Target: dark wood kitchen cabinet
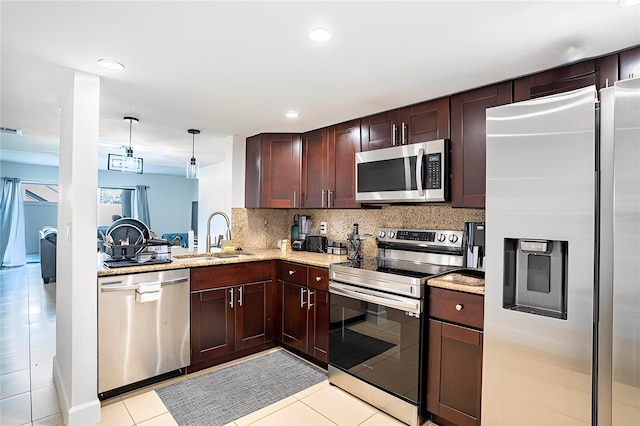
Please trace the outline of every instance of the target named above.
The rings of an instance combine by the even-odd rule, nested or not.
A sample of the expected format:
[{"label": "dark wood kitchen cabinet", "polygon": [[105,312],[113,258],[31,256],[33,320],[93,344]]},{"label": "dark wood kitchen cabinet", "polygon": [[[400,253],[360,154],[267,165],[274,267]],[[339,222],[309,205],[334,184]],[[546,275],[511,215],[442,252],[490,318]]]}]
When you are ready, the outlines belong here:
[{"label": "dark wood kitchen cabinet", "polygon": [[362,146],[362,151],[374,150],[398,145],[402,145],[449,138],[450,134],[449,107],[449,98],[447,97],[417,104],[361,118]]},{"label": "dark wood kitchen cabinet", "polygon": [[623,80],[635,77],[640,77],[640,46],[619,52],[618,56],[619,60],[619,71],[618,80]]},{"label": "dark wood kitchen cabinet", "polygon": [[618,80],[618,54],[613,54],[595,59],[578,62],[570,65],[549,70],[519,78],[513,81],[514,102],[526,100],[556,94],[594,85],[598,90],[611,85]]},{"label": "dark wood kitchen cabinet", "polygon": [[301,151],[302,143],[300,134],[286,134],[275,133],[271,134],[261,134],[246,139],[245,200],[245,208],[299,208],[301,204]]},{"label": "dark wood kitchen cabinet", "polygon": [[308,267],[303,265],[280,261],[278,269],[278,310],[280,317],[278,328],[279,339],[284,346],[294,349],[324,364],[328,363],[329,307],[328,278],[328,270],[324,268]]},{"label": "dark wood kitchen cabinet", "polygon": [[354,120],[303,134],[302,139],[302,195],[301,208],[357,208],[361,205],[355,201],[355,154],[360,151],[360,120]]},{"label": "dark wood kitchen cabinet", "polygon": [[427,387],[425,407],[434,416],[433,421],[438,424],[454,424],[460,426],[480,425],[483,329],[483,296],[438,288],[429,287],[429,318],[427,330],[428,335],[426,381]]},{"label": "dark wood kitchen cabinet", "polygon": [[512,103],[512,83],[508,81],[458,94],[451,97],[451,147],[452,151],[451,160],[451,207],[480,208],[485,208],[486,175],[486,108]]},{"label": "dark wood kitchen cabinet", "polygon": [[250,262],[242,264],[191,268],[191,364],[197,364],[239,351],[263,344],[275,338],[272,268],[271,262]]}]

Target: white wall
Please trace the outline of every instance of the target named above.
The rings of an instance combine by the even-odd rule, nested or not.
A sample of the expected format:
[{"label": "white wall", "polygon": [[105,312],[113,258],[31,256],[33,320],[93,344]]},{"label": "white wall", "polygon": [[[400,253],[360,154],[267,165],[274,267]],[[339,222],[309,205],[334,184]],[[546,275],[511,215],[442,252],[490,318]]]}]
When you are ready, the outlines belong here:
[{"label": "white wall", "polygon": [[[238,136],[232,136],[225,139],[224,144],[224,152],[225,158],[223,162],[201,168],[200,172],[198,196],[199,203],[198,210],[198,252],[206,252],[207,224],[209,215],[216,211],[223,211],[231,220],[231,208],[237,203],[242,202],[240,207],[244,207],[244,173],[245,151],[245,139]],[[220,215],[211,220],[211,236],[226,235],[226,223]]]},{"label": "white wall", "polygon": [[99,77],[75,71],[61,113],[59,191],[56,294],[56,352],[53,362],[53,374],[65,425],[81,425],[94,424],[100,421],[100,403],[97,397],[97,294],[95,238],[96,232],[96,203],[97,171],[94,162],[86,160],[98,157],[99,109],[100,81]]}]

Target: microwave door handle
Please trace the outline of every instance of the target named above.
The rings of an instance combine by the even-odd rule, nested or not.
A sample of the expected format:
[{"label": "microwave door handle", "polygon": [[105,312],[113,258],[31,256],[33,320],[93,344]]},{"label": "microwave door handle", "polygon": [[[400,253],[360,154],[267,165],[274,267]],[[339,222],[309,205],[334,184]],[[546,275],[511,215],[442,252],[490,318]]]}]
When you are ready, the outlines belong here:
[{"label": "microwave door handle", "polygon": [[424,148],[420,148],[416,160],[416,181],[418,193],[418,196],[423,197],[424,195],[422,178],[423,172],[423,166]]}]

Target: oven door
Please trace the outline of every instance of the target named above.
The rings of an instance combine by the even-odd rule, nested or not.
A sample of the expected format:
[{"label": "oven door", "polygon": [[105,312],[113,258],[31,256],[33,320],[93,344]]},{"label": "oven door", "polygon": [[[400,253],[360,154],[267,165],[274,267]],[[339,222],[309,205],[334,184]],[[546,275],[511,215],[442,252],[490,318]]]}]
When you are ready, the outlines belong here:
[{"label": "oven door", "polygon": [[387,294],[373,290],[330,281],[330,317],[329,364],[357,378],[415,404],[419,403],[421,337],[421,321],[423,305],[421,300]]}]

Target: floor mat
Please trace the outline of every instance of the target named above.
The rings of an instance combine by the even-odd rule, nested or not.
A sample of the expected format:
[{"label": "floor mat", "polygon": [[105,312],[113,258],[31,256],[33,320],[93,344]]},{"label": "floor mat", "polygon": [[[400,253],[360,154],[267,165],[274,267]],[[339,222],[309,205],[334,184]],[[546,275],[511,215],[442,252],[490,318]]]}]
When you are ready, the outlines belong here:
[{"label": "floor mat", "polygon": [[326,372],[294,356],[283,350],[279,350],[253,359],[155,390],[171,414],[179,425],[224,425],[235,420],[303,390],[327,379]]}]

